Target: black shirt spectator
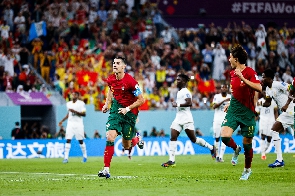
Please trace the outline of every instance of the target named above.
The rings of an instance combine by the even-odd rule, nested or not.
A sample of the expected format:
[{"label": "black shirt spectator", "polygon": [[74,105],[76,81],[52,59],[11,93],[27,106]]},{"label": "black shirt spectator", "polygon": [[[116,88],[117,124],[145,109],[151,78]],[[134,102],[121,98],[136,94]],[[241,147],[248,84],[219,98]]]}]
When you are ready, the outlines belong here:
[{"label": "black shirt spectator", "polygon": [[19,122],[15,122],[15,128],[12,130],[11,135],[12,139],[25,139],[24,134],[22,130],[19,125]]}]

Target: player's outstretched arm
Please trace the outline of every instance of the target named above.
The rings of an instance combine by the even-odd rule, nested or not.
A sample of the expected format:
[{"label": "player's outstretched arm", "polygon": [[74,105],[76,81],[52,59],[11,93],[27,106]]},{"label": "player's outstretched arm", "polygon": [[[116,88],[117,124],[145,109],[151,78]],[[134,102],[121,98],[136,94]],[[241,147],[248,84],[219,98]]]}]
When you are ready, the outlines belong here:
[{"label": "player's outstretched arm", "polygon": [[66,116],[59,122],[59,126],[62,126],[62,123],[66,120],[68,119],[69,113],[69,111]]},{"label": "player's outstretched arm", "polygon": [[102,108],[102,112],[105,113],[110,109],[108,108],[111,103],[112,98],[113,96],[113,94],[110,88],[109,91],[108,91],[105,104]]},{"label": "player's outstretched arm", "polygon": [[254,90],[258,92],[262,93],[262,87],[260,83],[256,83],[252,82],[244,77],[242,74],[240,69],[235,69],[235,75],[236,75],[248,86]]},{"label": "player's outstretched arm", "polygon": [[129,106],[128,106],[125,108],[119,108],[118,111],[119,109],[118,113],[122,113],[124,115],[131,110],[140,106],[145,102],[144,98],[142,94],[139,94],[137,97],[137,99],[134,103]]}]

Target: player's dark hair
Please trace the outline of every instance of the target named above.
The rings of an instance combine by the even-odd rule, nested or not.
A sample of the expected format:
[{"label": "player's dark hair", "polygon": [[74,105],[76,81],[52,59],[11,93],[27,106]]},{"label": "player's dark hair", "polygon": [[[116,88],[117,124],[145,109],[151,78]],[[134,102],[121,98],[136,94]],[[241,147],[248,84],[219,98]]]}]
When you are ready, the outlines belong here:
[{"label": "player's dark hair", "polygon": [[190,80],[188,76],[184,74],[178,74],[178,76],[185,80],[187,82]]},{"label": "player's dark hair", "polygon": [[267,69],[263,72],[265,76],[265,77],[269,78],[274,79],[275,74],[273,70],[268,68],[269,69]]},{"label": "player's dark hair", "polygon": [[237,46],[232,48],[231,51],[232,56],[235,58],[237,58],[240,64],[246,64],[246,63],[248,56],[247,52],[246,51],[241,45],[237,45]]},{"label": "player's dark hair", "polygon": [[78,96],[81,94],[77,91],[73,92]]},{"label": "player's dark hair", "polygon": [[113,59],[121,59],[124,64],[127,65],[127,63],[126,58],[119,56],[118,56]]}]

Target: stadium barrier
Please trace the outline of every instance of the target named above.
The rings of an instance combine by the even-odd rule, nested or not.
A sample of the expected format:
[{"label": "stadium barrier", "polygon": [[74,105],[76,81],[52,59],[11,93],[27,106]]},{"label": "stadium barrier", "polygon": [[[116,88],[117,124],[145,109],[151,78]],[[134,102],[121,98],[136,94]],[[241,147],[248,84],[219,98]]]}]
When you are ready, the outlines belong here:
[{"label": "stadium barrier", "polygon": [[[48,139],[40,140],[0,140],[0,159],[15,159],[38,158],[63,158],[64,154],[64,148],[66,140]],[[161,156],[168,155],[169,149],[169,137],[159,138],[147,137],[149,138],[144,138],[145,144],[144,149],[140,149],[137,147],[133,148],[132,152],[132,156]],[[192,143],[188,137],[179,137],[177,143],[177,148],[176,155],[185,155],[206,154],[210,153],[208,149]],[[94,156],[103,156],[106,140],[107,139],[86,139],[85,141],[87,148],[87,153],[89,157]],[[284,135],[282,138],[282,149],[284,153],[295,153],[295,141],[291,135]],[[70,156],[83,156],[77,140],[73,140],[72,139],[72,146],[70,152]],[[122,156],[122,150],[121,139],[117,139],[115,142],[115,156]],[[260,138],[255,136],[253,140],[253,145],[254,153],[260,153]],[[242,136],[233,136],[234,140],[240,145],[242,146]],[[202,137],[211,144],[215,141],[212,137]],[[274,147],[272,143],[267,151],[268,152],[274,152]],[[232,149],[227,148],[225,153],[233,153]]]}]

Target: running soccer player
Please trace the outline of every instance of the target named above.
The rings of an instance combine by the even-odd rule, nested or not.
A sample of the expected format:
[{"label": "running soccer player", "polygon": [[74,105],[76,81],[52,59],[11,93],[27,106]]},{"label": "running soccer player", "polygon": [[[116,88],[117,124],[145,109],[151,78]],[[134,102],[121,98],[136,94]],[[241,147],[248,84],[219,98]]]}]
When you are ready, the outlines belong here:
[{"label": "running soccer player", "polygon": [[[226,112],[224,112],[224,107],[229,104],[229,103],[231,96],[232,95],[228,94],[228,89],[227,85],[223,84],[222,86],[221,84],[221,93],[215,95],[213,99],[213,109],[215,110],[214,114],[213,127],[213,136],[215,140],[214,143],[214,145],[216,149],[217,154],[216,158],[216,162],[224,162],[223,157],[226,147],[224,143],[222,142],[220,143],[221,125],[226,115]],[[220,149],[219,149],[220,144],[221,145]]]},{"label": "running soccer player", "polygon": [[137,81],[129,74],[124,72],[127,65],[125,58],[121,57],[116,57],[113,61],[113,72],[107,79],[107,83],[109,87],[109,90],[107,95],[105,104],[102,109],[102,112],[105,113],[109,110],[109,105],[111,105],[110,112],[106,126],[106,145],[104,153],[104,169],[98,172],[98,176],[101,177],[110,178],[110,168],[111,160],[113,156],[114,152],[114,142],[116,138],[119,134],[122,135],[122,144],[124,149],[130,149],[132,146],[132,139],[135,135],[135,126],[137,117],[139,112],[138,107],[144,103],[144,99],[142,93],[140,89]]},{"label": "running soccer player", "polygon": [[64,158],[63,163],[68,163],[68,159],[71,146],[71,141],[74,135],[79,144],[82,151],[83,157],[82,162],[87,162],[87,155],[86,144],[82,141],[85,139],[84,132],[84,126],[82,117],[86,117],[86,110],[84,101],[78,100],[79,94],[79,92],[73,92],[72,95],[72,101],[67,102],[67,108],[68,112],[66,116],[59,122],[59,126],[61,127],[63,122],[67,119],[68,119],[67,127],[66,128],[66,140],[67,140],[65,145]]},{"label": "running soccer player", "polygon": [[277,158],[274,163],[268,165],[268,167],[274,168],[277,167],[284,167],[285,164],[283,159],[281,145],[281,141],[279,133],[285,129],[290,126],[293,127],[294,123],[294,106],[293,102],[289,97],[290,89],[291,85],[283,82],[274,81],[274,72],[270,69],[266,69],[262,75],[262,81],[266,88],[266,100],[262,107],[270,107],[272,99],[275,101],[279,108],[282,112],[276,120],[272,127],[272,137],[275,148],[276,154],[277,154]]},{"label": "running soccer player", "polygon": [[241,146],[238,146],[235,142],[232,137],[233,132],[240,126],[243,139],[243,144],[245,159],[245,165],[244,170],[239,180],[248,180],[252,172],[251,167],[253,156],[252,141],[254,136],[254,132],[256,123],[255,118],[255,105],[258,99],[258,92],[262,92],[262,88],[258,77],[255,71],[251,68],[245,65],[248,57],[247,53],[240,44],[231,49],[230,57],[229,61],[233,70],[230,72],[231,84],[231,89],[232,95],[229,106],[224,109],[227,113],[225,118],[222,124],[221,133],[221,139],[224,144],[234,150],[234,154],[231,161],[234,166],[238,163],[238,156],[241,150]]},{"label": "running soccer player", "polygon": [[212,157],[214,160],[216,157],[216,151],[215,147],[206,142],[203,138],[196,137],[194,129],[195,129],[192,114],[190,108],[192,105],[192,96],[190,92],[186,87],[189,80],[188,76],[184,74],[179,74],[176,79],[177,85],[179,89],[176,102],[172,102],[172,106],[177,107],[177,111],[176,116],[170,127],[171,131],[171,135],[169,145],[169,161],[166,162],[160,165],[163,167],[172,167],[176,166],[175,161],[175,154],[177,146],[177,139],[181,131],[184,129],[188,137],[190,138],[191,142],[195,143],[201,146],[209,149]]},{"label": "running soccer player", "polygon": [[[278,116],[278,111],[276,103],[272,99],[271,105],[268,107],[263,107],[263,105],[265,102],[264,96],[258,100],[255,110],[259,115],[259,133],[261,140],[260,146],[261,152],[261,158],[262,160],[266,160],[266,151],[269,147],[271,143],[272,138],[271,133],[271,128]],[[261,93],[264,95],[265,95],[265,93]]]}]

